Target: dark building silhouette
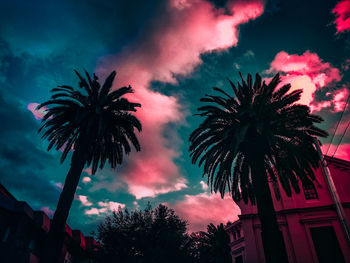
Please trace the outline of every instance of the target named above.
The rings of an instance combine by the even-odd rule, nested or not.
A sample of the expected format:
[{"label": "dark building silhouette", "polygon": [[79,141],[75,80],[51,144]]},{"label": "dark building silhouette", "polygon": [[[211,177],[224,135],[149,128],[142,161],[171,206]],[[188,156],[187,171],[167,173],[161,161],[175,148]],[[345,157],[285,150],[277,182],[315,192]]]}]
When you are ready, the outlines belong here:
[{"label": "dark building silhouette", "polygon": [[[0,262],[23,263],[35,263],[40,262],[40,258],[46,237],[50,227],[50,218],[42,211],[33,211],[31,207],[24,201],[18,201],[4,186],[0,184]],[[80,230],[73,230],[66,224],[65,237],[60,262],[64,263],[75,262],[97,262],[94,260],[97,250],[97,243],[93,237],[84,237]]]}]

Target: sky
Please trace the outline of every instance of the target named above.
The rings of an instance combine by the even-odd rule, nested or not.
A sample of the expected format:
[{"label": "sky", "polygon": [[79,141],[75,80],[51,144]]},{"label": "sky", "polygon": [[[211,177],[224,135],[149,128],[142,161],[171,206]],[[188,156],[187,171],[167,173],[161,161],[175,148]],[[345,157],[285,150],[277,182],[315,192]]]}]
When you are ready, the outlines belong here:
[{"label": "sky", "polygon": [[335,129],[345,107],[350,88],[350,0],[333,1],[325,0],[293,1],[271,0],[180,0],[116,1],[106,0],[46,1],[0,0],[0,182],[19,200],[25,200],[34,210],[42,210],[52,216],[70,164],[69,158],[61,165],[59,161],[61,152],[45,151],[48,145],[37,132],[44,112],[35,110],[37,104],[49,99],[51,89],[62,84],[77,87],[78,80],[72,70],[95,72],[102,80],[113,70],[118,71],[113,90],[130,84],[136,92],[128,97],[131,101],[140,102],[142,107],[136,114],[143,124],[143,132],[139,135],[142,151],[131,153],[120,166],[113,170],[107,166],[92,176],[89,167],[84,168],[67,223],[74,229],[81,229],[87,236],[109,214],[116,208],[143,209],[149,201],[153,206],[163,203],[174,209],[178,215],[188,221],[190,231],[204,230],[207,224],[237,220],[240,210],[229,196],[221,197],[209,191],[199,167],[192,165],[188,151],[190,134],[202,121],[194,115],[201,104],[198,100],[206,94],[213,94],[212,87],[229,88],[227,77],[236,82],[241,71],[243,75],[259,73],[268,81],[276,72],[281,74],[283,83],[291,83],[293,89],[304,89],[300,103],[309,105],[313,113],[319,115],[325,120],[320,127],[335,135],[321,140],[324,153],[350,161],[349,109],[346,109],[335,133]]}]

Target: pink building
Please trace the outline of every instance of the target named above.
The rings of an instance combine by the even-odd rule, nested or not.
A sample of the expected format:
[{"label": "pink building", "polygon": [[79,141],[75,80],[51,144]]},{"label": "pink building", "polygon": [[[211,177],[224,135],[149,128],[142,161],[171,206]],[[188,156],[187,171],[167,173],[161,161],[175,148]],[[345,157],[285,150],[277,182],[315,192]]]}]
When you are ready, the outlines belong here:
[{"label": "pink building", "polygon": [[[277,216],[278,223],[283,234],[289,260],[290,263],[302,263],[343,262],[350,263],[350,245],[346,238],[338,217],[322,168],[320,167],[315,172],[318,183],[313,187],[301,188],[301,193],[297,194],[293,193],[292,197],[287,197],[283,189],[276,184],[270,183],[270,188],[273,195],[273,201]],[[261,236],[261,229],[260,222],[258,218],[256,206],[240,202],[241,214],[238,221],[228,225],[226,228],[230,236],[231,242],[231,248],[233,263],[246,263],[265,262]],[[347,221],[350,222],[350,162],[325,156],[328,166],[345,213]],[[274,194],[274,187],[281,197],[278,202]]]}]

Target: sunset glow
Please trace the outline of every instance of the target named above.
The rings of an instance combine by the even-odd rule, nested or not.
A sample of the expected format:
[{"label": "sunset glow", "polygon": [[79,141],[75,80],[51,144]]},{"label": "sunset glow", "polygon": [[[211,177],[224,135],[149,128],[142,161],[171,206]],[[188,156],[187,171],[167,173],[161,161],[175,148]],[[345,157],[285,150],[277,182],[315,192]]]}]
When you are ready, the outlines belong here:
[{"label": "sunset glow", "polygon": [[[37,110],[38,104],[53,99],[51,89],[67,84],[84,94],[89,92],[79,86],[79,79],[74,72],[96,74],[101,85],[112,71],[117,71],[111,91],[130,85],[134,91],[122,97],[140,105],[130,112],[142,123],[142,132],[134,131],[140,143],[140,151],[132,149],[113,170],[108,162],[93,175],[92,165],[84,165],[67,222],[74,229],[81,229],[84,234],[96,229],[101,220],[120,208],[131,210],[164,204],[189,223],[189,231],[204,230],[209,223],[219,224],[237,220],[241,210],[227,193],[223,199],[218,194],[212,193],[207,181],[207,174],[203,175],[203,165],[193,164],[189,152],[189,136],[200,124],[203,119],[196,114],[203,103],[199,100],[206,95],[221,95],[211,88],[216,87],[234,95],[227,78],[236,83],[240,81],[239,70],[244,78],[249,74],[259,73],[267,84],[279,72],[282,81],[278,87],[290,83],[292,91],[299,89],[304,90],[298,103],[310,106],[310,111],[325,120],[316,126],[327,131],[330,136],[320,139],[323,152],[333,157],[350,161],[350,129],[349,125],[350,65],[349,39],[350,29],[350,0],[325,1],[209,0],[176,0],[131,2],[126,0],[116,1],[42,1],[35,4],[24,1],[7,1],[0,9],[0,116],[2,124],[0,128],[0,183],[19,200],[27,202],[34,210],[40,210],[52,218],[78,143],[72,141],[65,161],[61,164],[60,160],[65,143],[60,144],[57,152],[54,146],[49,152],[50,143],[47,138],[41,139],[45,131],[37,132],[50,105]],[[89,111],[108,120],[103,103],[98,101],[98,110]],[[106,125],[96,123],[86,130],[102,130]]]}]

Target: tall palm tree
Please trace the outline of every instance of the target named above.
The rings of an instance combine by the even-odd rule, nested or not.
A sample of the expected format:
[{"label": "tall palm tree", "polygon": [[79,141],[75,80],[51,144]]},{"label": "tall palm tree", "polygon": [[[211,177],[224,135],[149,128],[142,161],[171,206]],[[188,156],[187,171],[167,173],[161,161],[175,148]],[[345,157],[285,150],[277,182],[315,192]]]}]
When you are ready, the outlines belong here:
[{"label": "tall palm tree", "polygon": [[231,193],[233,200],[238,201],[243,199],[246,204],[248,200],[253,204],[257,204],[258,215],[261,222],[263,243],[265,254],[266,262],[288,262],[282,235],[279,230],[271,196],[268,180],[279,181],[288,196],[292,195],[292,187],[296,193],[300,193],[299,180],[304,184],[312,183],[315,178],[313,171],[319,164],[319,159],[313,143],[313,136],[328,136],[326,132],[314,126],[314,124],[323,121],[320,117],[310,114],[309,106],[295,104],[300,98],[302,90],[297,90],[290,92],[290,84],[277,88],[281,78],[278,73],[267,85],[257,73],[254,84],[250,73],[245,81],[240,73],[241,81],[237,87],[229,80],[233,92],[232,96],[218,87],[213,90],[220,92],[223,96],[206,95],[201,101],[209,104],[198,109],[199,115],[205,118],[198,128],[190,135],[190,151],[193,163],[199,162],[199,167],[204,163],[203,176],[207,176],[211,190],[220,192],[222,197],[226,191]]},{"label": "tall palm tree", "polygon": [[61,163],[65,160],[69,152],[73,151],[71,166],[66,178],[50,228],[48,245],[44,257],[47,262],[53,262],[58,261],[62,246],[65,225],[82,171],[85,165],[92,166],[92,175],[96,172],[97,168],[103,168],[107,159],[112,168],[122,163],[124,154],[128,155],[131,150],[131,144],[139,152],[141,147],[135,134],[135,129],[140,132],[142,128],[140,121],[130,112],[136,112],[136,107],[141,107],[140,103],[132,103],[121,96],[134,92],[130,86],[111,91],[116,72],[114,71],[107,77],[102,88],[95,73],[92,79],[86,71],[86,80],[76,70],[75,72],[80,80],[79,85],[83,92],[78,91],[69,86],[62,86],[52,89],[52,99],[39,105],[37,109],[48,107],[46,114],[42,120],[43,124],[39,131],[46,130],[41,137],[49,140],[48,151],[53,147],[57,150],[62,150]]}]

